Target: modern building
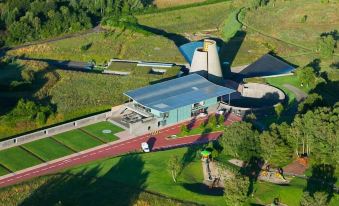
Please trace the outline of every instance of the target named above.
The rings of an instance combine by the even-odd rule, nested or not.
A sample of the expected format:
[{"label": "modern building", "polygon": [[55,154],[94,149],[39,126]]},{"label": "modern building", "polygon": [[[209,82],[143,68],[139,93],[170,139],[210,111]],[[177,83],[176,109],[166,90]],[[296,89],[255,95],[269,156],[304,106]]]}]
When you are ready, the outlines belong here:
[{"label": "modern building", "polygon": [[217,43],[213,40],[208,39],[204,39],[204,41],[189,43],[180,47],[179,49],[182,53],[185,58],[190,64],[190,68],[189,73],[196,73],[207,78],[210,81],[217,83],[221,83],[223,80],[223,75],[219,57]]},{"label": "modern building", "polygon": [[225,98],[227,102],[231,93],[235,92],[235,90],[217,85],[209,81],[205,78],[197,74],[191,74],[186,76],[156,84],[123,93],[131,100],[126,105],[126,110],[124,116],[124,122],[129,124],[130,132],[133,134],[141,134],[159,129],[161,127],[177,123],[191,118],[203,113],[210,112],[217,109],[220,102]]}]

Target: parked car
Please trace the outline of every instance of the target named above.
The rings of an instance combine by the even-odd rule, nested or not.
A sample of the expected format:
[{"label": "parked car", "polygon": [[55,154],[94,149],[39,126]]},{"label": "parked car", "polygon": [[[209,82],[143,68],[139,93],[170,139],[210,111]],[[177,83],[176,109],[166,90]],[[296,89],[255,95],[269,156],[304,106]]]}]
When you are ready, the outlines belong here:
[{"label": "parked car", "polygon": [[141,147],[144,152],[150,152],[149,146],[147,142],[143,142],[142,144],[141,142]]}]

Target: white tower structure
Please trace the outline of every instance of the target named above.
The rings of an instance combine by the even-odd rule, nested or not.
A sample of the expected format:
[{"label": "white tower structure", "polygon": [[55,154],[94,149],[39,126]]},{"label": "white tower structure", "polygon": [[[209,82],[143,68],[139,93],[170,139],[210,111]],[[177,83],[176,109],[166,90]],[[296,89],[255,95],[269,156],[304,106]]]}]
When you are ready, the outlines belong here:
[{"label": "white tower structure", "polygon": [[220,83],[223,77],[217,48],[217,45],[215,41],[207,39],[206,40],[205,38],[204,43],[202,48],[197,48],[194,53],[191,65],[190,72],[191,73],[197,73],[207,78],[211,81],[216,83]]}]

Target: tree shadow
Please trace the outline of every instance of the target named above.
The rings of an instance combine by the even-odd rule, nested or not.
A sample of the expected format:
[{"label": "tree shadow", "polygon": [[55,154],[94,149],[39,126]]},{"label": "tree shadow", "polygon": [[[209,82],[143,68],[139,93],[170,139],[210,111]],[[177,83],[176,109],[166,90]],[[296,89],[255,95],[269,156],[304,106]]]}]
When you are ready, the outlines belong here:
[{"label": "tree shadow", "polygon": [[317,164],[312,167],[312,176],[308,178],[307,183],[307,187],[306,185],[305,191],[309,192],[309,193],[313,198],[313,195],[317,192],[324,192],[329,195],[327,197],[327,202],[330,202],[331,199],[334,195],[334,187],[337,180],[337,178],[335,175],[335,167],[331,165],[327,164]]},{"label": "tree shadow", "polygon": [[254,189],[254,185],[257,180],[264,162],[263,158],[256,156],[252,156],[249,160],[244,162],[244,166],[240,169],[240,172],[241,174],[249,177],[249,183],[250,181],[249,187],[247,192],[247,196],[248,196],[253,193]]},{"label": "tree shadow", "polygon": [[339,100],[339,94],[338,96],[339,90],[339,81],[334,81],[330,80],[326,77],[324,78],[328,79],[324,82],[319,83],[316,87],[309,92],[310,93],[315,93],[319,94],[323,97],[323,101],[326,105],[331,106],[332,106],[338,102]]},{"label": "tree shadow", "polygon": [[[24,69],[29,69],[24,66],[17,63],[8,63],[10,64],[3,65],[0,69],[0,71],[3,75],[0,79],[0,115],[4,115],[11,111],[17,104],[17,102],[21,99],[29,100],[34,102],[45,106],[48,105],[52,107],[53,111],[56,111],[56,105],[52,103],[51,98],[47,94],[43,97],[39,97],[35,94],[40,90],[47,84],[48,80],[47,74],[54,71],[50,67],[34,72],[34,79],[30,82],[26,81],[22,78],[21,73]],[[54,78],[58,80],[58,76]]]},{"label": "tree shadow", "polygon": [[144,161],[137,155],[132,154],[121,157],[118,163],[111,168],[108,172],[101,176],[103,168],[99,165],[93,168],[83,169],[81,171],[74,173],[67,172],[57,176],[38,188],[20,204],[21,206],[32,205],[36,206],[43,205],[124,205],[133,205],[138,198],[141,191],[145,188],[145,184],[149,173],[143,171],[144,165]]},{"label": "tree shadow", "polygon": [[185,183],[181,185],[185,188],[185,189],[195,193],[203,195],[216,196],[223,196],[224,193],[224,189],[219,187],[210,188],[210,187],[205,184],[201,183]]}]

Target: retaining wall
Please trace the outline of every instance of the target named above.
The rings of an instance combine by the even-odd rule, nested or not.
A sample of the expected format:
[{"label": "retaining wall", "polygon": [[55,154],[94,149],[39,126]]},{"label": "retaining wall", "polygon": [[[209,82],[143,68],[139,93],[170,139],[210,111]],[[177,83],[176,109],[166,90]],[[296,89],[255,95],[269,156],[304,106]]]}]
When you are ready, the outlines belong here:
[{"label": "retaining wall", "polygon": [[1,150],[24,144],[30,142],[48,137],[61,133],[92,124],[102,121],[103,121],[112,116],[112,112],[110,111],[108,112],[107,112],[88,117],[67,123],[53,127],[48,128],[31,133],[20,136],[0,142],[0,150]]}]

